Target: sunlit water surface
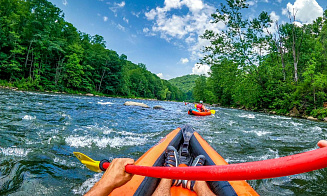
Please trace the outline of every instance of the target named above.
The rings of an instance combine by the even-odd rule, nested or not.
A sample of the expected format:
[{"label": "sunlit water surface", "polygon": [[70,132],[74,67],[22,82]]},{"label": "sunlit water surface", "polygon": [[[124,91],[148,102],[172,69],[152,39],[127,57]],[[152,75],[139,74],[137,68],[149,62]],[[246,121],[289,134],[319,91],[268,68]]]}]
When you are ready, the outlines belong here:
[{"label": "sunlit water surface", "polygon": [[[194,106],[181,103],[157,101],[140,101],[150,106],[161,105],[165,110],[144,109],[139,107],[122,105],[130,99],[113,98],[27,92],[22,92],[0,89],[0,195],[83,195],[103,174],[92,172],[82,165],[73,155],[72,151],[78,151],[88,155],[95,160],[110,159],[117,157],[129,157],[137,159],[158,141],[175,128],[188,124],[192,125],[208,142],[219,153],[230,163],[235,163],[255,161],[276,158],[315,149],[317,141],[327,137],[327,124],[322,122],[316,122],[300,119],[232,109],[216,108],[216,115],[201,117],[187,115],[187,110]],[[249,181],[250,185],[261,195],[327,195],[327,169],[280,178]]]}]

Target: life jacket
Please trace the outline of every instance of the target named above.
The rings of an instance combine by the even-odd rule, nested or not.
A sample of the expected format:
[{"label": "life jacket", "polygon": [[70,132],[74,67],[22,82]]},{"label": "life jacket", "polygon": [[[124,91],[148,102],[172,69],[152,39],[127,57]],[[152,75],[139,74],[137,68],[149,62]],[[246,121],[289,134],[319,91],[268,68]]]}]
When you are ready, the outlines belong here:
[{"label": "life jacket", "polygon": [[201,107],[203,107],[203,104],[197,104],[197,110],[201,112],[205,110]]}]

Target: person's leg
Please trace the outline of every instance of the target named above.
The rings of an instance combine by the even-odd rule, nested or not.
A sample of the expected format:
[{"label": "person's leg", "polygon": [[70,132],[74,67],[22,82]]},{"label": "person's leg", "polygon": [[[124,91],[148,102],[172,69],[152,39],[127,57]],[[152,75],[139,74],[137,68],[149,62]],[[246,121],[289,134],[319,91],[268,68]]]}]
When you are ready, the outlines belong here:
[{"label": "person's leg", "polygon": [[170,189],[172,184],[172,180],[170,179],[161,179],[161,180],[155,191],[152,195],[153,196],[170,196]]},{"label": "person's leg", "polygon": [[[173,146],[168,146],[166,150],[166,152],[165,157],[166,155],[164,166],[167,167],[177,167],[179,163],[179,159],[177,151]],[[172,185],[173,181],[172,179],[161,179],[160,183],[159,184],[156,189],[152,195],[155,196],[170,196],[170,189]],[[180,180],[174,180],[174,184],[176,184],[180,182]]]},{"label": "person's leg", "polygon": [[193,188],[195,192],[196,192],[198,196],[215,196],[215,195],[208,186],[206,182],[204,181],[196,181],[194,185],[194,188]]}]

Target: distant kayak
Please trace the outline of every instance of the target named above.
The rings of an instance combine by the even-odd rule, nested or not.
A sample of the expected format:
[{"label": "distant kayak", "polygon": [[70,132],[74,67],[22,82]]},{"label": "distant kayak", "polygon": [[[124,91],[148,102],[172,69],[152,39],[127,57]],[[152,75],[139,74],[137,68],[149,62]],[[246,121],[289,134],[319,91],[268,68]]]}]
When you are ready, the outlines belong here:
[{"label": "distant kayak", "polygon": [[212,114],[210,110],[209,110],[205,112],[201,112],[196,109],[190,109],[188,112],[189,115],[204,116],[211,115]]}]

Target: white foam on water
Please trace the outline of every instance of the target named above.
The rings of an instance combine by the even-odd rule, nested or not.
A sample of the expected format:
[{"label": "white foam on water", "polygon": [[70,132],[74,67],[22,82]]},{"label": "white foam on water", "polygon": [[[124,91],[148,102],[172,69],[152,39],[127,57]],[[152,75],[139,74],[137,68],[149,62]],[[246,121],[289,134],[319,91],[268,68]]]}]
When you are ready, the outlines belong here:
[{"label": "white foam on water", "polygon": [[253,131],[259,136],[261,136],[266,135],[271,133],[272,132],[264,131]]},{"label": "white foam on water", "polygon": [[255,117],[255,115],[251,114],[248,114],[244,115],[239,115],[239,117],[245,118],[254,119]]},{"label": "white foam on water", "polygon": [[316,132],[318,131],[321,132],[322,130],[322,128],[317,126],[313,127],[312,126],[313,131],[317,131]]},{"label": "white foam on water", "polygon": [[0,147],[0,153],[4,154],[6,156],[13,156],[22,157],[26,157],[28,153],[32,151],[33,150],[20,148],[12,147],[4,148]]},{"label": "white foam on water", "polygon": [[228,125],[233,126],[231,125],[236,124],[236,122],[232,120],[231,119],[228,123]]},{"label": "white foam on water", "polygon": [[271,133],[272,132],[264,131],[260,131],[254,130],[252,131],[243,131],[241,132],[248,133],[254,133],[258,136],[260,137]]},{"label": "white foam on water", "polygon": [[91,189],[97,181],[99,181],[103,174],[101,173],[96,173],[92,178],[88,179],[84,182],[83,183],[80,187],[76,188],[75,188],[72,190],[74,194],[83,195]]},{"label": "white foam on water", "polygon": [[247,157],[251,159],[254,161],[258,161],[271,159],[275,159],[280,157],[278,153],[278,150],[277,149],[275,150],[269,148],[268,151],[269,151],[268,153],[258,157],[250,155],[250,156]]},{"label": "white foam on water", "polygon": [[55,157],[54,160],[55,163],[59,163],[61,165],[65,165],[66,166],[67,165],[67,161],[59,158],[57,157]]},{"label": "white foam on water", "polygon": [[[87,129],[93,131],[97,131],[99,130],[103,132],[103,134],[107,135],[113,132],[116,132],[111,128],[109,128],[105,126],[104,127],[100,127],[97,125],[89,125],[85,127]],[[79,130],[84,130],[82,129],[74,129],[74,131]]]},{"label": "white foam on water", "polygon": [[110,102],[98,102],[98,104],[105,105],[112,105],[114,103]]},{"label": "white foam on water", "polygon": [[62,113],[61,116],[64,117],[68,117],[66,118],[71,119],[71,116],[64,113]]},{"label": "white foam on water", "polygon": [[104,130],[103,133],[103,134],[107,135],[113,132],[113,129],[106,129],[108,130]]},{"label": "white foam on water", "polygon": [[283,119],[287,120],[292,119],[290,117],[278,116],[270,116],[270,118],[277,119]]},{"label": "white foam on water", "polygon": [[37,118],[34,116],[26,115],[21,119],[26,120],[33,120]]},{"label": "white foam on water", "polygon": [[121,137],[107,138],[103,137],[101,138],[97,137],[83,136],[70,136],[65,139],[65,142],[69,145],[73,147],[87,147],[89,148],[93,145],[91,144],[95,145],[100,148],[100,149],[105,148],[108,146],[114,148],[119,148],[123,146],[137,146],[142,145],[146,143],[147,139],[146,137]]},{"label": "white foam on water", "polygon": [[296,126],[294,127],[300,126],[304,124],[293,122],[291,121],[290,123],[294,126]]}]

